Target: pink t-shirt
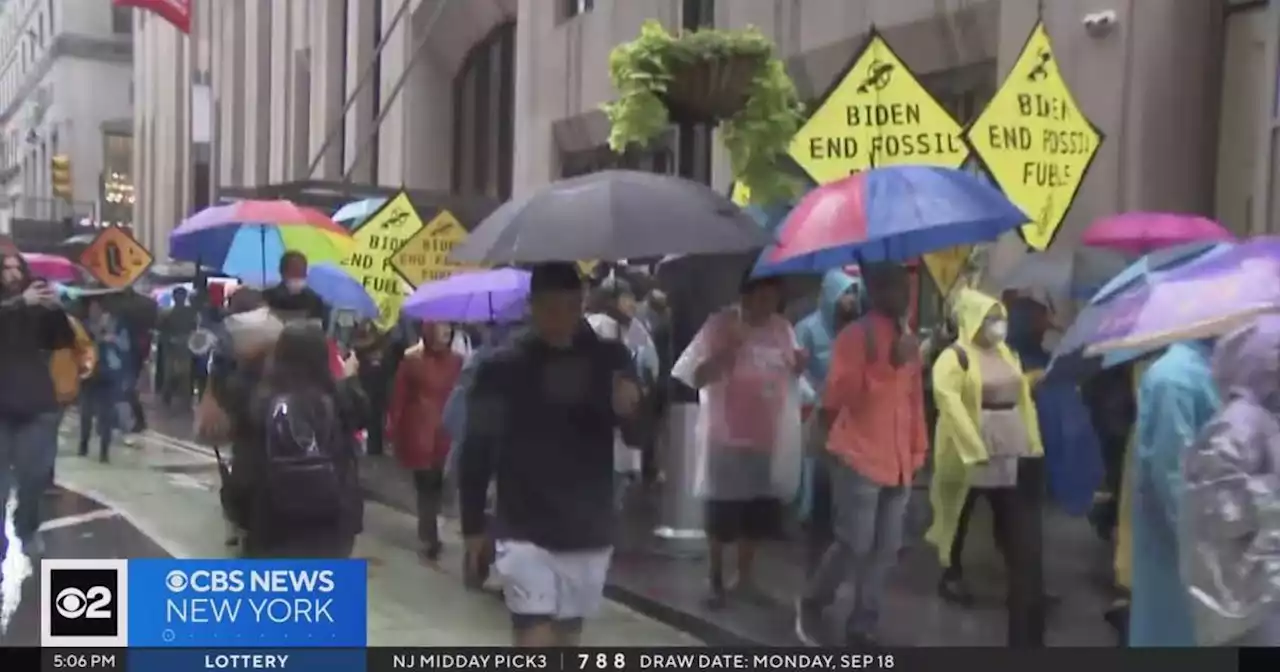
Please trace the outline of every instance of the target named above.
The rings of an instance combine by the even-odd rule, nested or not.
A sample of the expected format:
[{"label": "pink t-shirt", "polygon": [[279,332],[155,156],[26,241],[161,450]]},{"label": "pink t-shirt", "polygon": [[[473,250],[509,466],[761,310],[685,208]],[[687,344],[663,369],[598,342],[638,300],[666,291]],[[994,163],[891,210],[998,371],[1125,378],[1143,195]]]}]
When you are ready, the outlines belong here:
[{"label": "pink t-shirt", "polygon": [[[744,341],[731,370],[723,377],[706,388],[710,415],[709,437],[713,445],[739,447],[771,451],[777,436],[780,415],[784,409],[794,375],[791,363],[795,354],[796,340],[790,324],[778,315],[765,324],[754,327],[744,326]],[[738,319],[735,312],[725,312],[712,317],[704,327],[710,350],[708,356],[724,346],[732,320]]]}]

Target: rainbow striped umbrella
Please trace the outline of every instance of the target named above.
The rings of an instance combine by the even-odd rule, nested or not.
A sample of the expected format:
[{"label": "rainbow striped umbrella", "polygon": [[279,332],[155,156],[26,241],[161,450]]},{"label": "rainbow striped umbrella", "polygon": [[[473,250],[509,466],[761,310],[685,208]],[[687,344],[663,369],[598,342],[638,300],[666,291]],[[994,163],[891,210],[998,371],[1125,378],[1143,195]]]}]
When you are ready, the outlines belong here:
[{"label": "rainbow striped umbrella", "polygon": [[253,279],[265,285],[278,280],[277,267],[285,251],[300,251],[311,262],[341,262],[351,250],[354,243],[348,231],[317,210],[300,206],[288,201],[245,200],[230,204],[209,207],[183,221],[169,236],[170,254],[176,260],[197,262],[207,267],[216,268],[228,276]]}]

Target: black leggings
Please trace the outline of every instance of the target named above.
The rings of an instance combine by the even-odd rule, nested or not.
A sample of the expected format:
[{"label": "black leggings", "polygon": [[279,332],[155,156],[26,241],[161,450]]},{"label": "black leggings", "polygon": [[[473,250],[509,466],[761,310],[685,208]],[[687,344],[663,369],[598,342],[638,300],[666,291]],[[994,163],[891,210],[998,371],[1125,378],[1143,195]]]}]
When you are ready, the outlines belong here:
[{"label": "black leggings", "polygon": [[994,540],[1005,561],[1008,586],[1007,602],[1008,614],[1008,647],[1043,647],[1045,624],[1042,523],[1043,481],[1042,459],[1020,460],[1017,486],[1008,488],[972,488],[962,508],[950,554],[950,566],[945,573],[948,579],[958,579],[962,574],[962,555],[973,508],[979,498],[986,500],[992,512]]}]

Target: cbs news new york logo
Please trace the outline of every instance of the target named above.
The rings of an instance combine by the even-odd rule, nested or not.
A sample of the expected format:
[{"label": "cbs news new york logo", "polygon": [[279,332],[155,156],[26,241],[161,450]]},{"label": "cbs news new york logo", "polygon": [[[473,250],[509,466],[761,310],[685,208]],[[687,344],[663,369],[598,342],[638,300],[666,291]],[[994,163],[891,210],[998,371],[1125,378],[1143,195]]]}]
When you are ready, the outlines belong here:
[{"label": "cbs news new york logo", "polygon": [[46,559],[41,561],[41,646],[46,647],[127,647],[128,583],[127,559]]}]

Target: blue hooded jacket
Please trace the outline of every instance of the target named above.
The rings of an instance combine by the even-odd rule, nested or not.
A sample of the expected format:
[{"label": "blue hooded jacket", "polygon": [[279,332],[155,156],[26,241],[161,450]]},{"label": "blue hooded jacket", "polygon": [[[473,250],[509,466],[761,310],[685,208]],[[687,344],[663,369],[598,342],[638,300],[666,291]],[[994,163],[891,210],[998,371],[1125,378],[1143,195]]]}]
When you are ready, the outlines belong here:
[{"label": "blue hooded jacket", "polygon": [[[796,324],[796,336],[800,346],[808,353],[808,358],[804,381],[808,398],[802,401],[806,403],[816,403],[824,388],[830,365],[832,344],[840,327],[836,322],[837,303],[842,296],[850,292],[857,292],[862,299],[862,282],[857,278],[837,269],[826,272],[820,290],[818,309]],[[815,474],[817,466],[814,456],[805,456],[797,499],[798,514],[801,520],[808,520],[812,511]]]},{"label": "blue hooded jacket", "polygon": [[861,294],[862,285],[859,279],[837,269],[829,271],[823,276],[817,309],[796,324],[796,335],[801,347],[806,350],[809,356],[805,378],[814,391],[820,395],[829,370],[832,344],[838,332],[836,321],[836,309],[840,297],[852,291]]}]

